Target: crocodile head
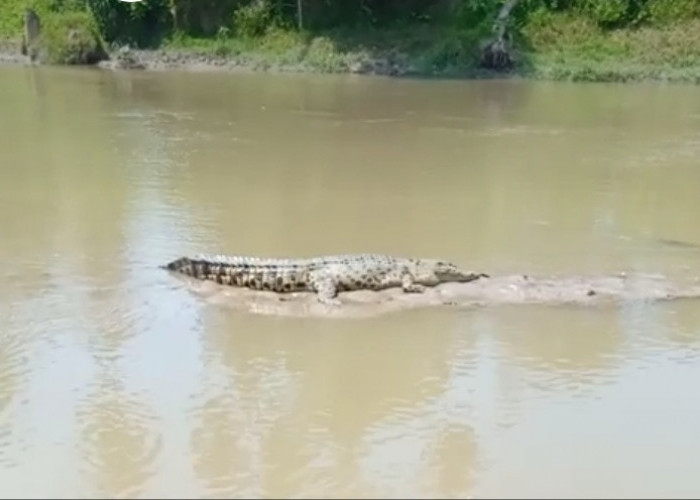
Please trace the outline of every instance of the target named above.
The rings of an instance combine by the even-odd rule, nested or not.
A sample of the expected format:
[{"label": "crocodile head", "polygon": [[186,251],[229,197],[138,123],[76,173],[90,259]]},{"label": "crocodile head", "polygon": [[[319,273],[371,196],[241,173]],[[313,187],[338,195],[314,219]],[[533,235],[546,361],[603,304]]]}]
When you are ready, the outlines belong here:
[{"label": "crocodile head", "polygon": [[430,261],[423,261],[429,271],[434,277],[433,279],[439,283],[446,282],[469,282],[483,277],[488,278],[489,276],[484,273],[476,273],[462,270],[456,265],[450,262],[437,260],[432,260]]}]

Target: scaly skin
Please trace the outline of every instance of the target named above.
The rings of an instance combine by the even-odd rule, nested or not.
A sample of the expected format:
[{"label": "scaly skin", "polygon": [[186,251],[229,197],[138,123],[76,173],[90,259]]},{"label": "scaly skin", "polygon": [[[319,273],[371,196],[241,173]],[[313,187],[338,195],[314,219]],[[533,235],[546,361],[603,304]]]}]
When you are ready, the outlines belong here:
[{"label": "scaly skin", "polygon": [[225,285],[285,293],[301,291],[316,292],[319,302],[331,305],[340,305],[337,294],[342,291],[363,290],[380,290],[393,287],[401,287],[405,293],[422,293],[427,286],[434,286],[446,282],[467,282],[489,276],[483,273],[464,272],[452,263],[433,259],[401,258],[376,254],[357,254],[319,257],[307,259],[272,259],[249,257],[210,256],[200,255],[193,258],[183,257],[166,264],[163,268],[199,279],[212,281]]}]

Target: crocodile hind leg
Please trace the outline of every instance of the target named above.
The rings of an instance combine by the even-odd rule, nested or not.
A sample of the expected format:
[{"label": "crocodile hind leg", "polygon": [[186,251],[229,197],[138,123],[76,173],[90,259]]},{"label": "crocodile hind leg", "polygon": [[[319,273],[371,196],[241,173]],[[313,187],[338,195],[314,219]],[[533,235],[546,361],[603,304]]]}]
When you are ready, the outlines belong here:
[{"label": "crocodile hind leg", "polygon": [[310,284],[310,288],[316,292],[318,301],[327,305],[338,306],[342,304],[338,298],[337,300],[338,290],[337,285],[333,278],[322,272],[315,273],[311,273],[309,278]]},{"label": "crocodile hind leg", "polygon": [[418,284],[414,282],[414,278],[412,274],[407,272],[402,275],[402,288],[405,293],[422,293],[426,290],[425,286]]}]

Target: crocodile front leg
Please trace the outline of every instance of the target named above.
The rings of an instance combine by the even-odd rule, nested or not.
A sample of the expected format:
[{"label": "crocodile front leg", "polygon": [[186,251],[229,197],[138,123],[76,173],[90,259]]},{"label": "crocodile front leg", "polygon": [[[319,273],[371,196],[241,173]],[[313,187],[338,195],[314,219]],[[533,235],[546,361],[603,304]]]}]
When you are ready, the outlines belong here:
[{"label": "crocodile front leg", "polygon": [[402,288],[405,293],[422,293],[425,291],[426,287],[420,284],[414,283],[414,276],[409,272],[405,272],[402,277]]},{"label": "crocodile front leg", "polygon": [[338,289],[334,279],[323,271],[319,271],[310,274],[309,278],[310,284],[310,288],[314,290],[317,294],[317,300],[324,304],[334,306],[339,306],[342,304],[340,300],[336,298],[338,294]]}]

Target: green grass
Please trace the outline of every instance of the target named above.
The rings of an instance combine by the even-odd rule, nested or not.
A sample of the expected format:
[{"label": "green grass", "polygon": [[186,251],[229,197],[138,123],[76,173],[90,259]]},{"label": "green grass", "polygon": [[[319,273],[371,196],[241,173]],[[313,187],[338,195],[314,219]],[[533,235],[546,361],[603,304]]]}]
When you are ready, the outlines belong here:
[{"label": "green grass", "polygon": [[255,37],[230,37],[225,30],[214,38],[194,38],[178,34],[167,40],[162,48],[169,50],[189,51],[217,56],[232,57],[244,63],[256,63],[268,67],[280,67],[289,66],[302,67],[306,70],[330,73],[345,72],[349,69],[379,61],[394,63],[411,69],[413,73],[432,74],[459,73],[475,68],[477,51],[477,35],[472,32],[463,32],[442,28],[420,26],[420,27],[385,30],[339,30],[318,34],[313,34],[278,28],[269,29],[264,35]]},{"label": "green grass", "polygon": [[522,32],[526,73],[535,77],[559,80],[592,81],[617,81],[658,80],[700,82],[700,19],[690,19],[654,27],[643,27],[604,31],[585,19],[562,15],[543,14],[539,17],[535,16]]},{"label": "green grass", "polygon": [[262,36],[251,38],[234,38],[221,35],[215,38],[192,38],[179,34],[166,41],[163,49],[198,52],[215,56],[234,58],[243,64],[264,67],[300,67],[307,70],[331,73],[347,71],[354,58],[362,56],[359,52],[341,50],[333,39],[322,36],[312,36],[294,31],[278,29],[272,29]]}]

